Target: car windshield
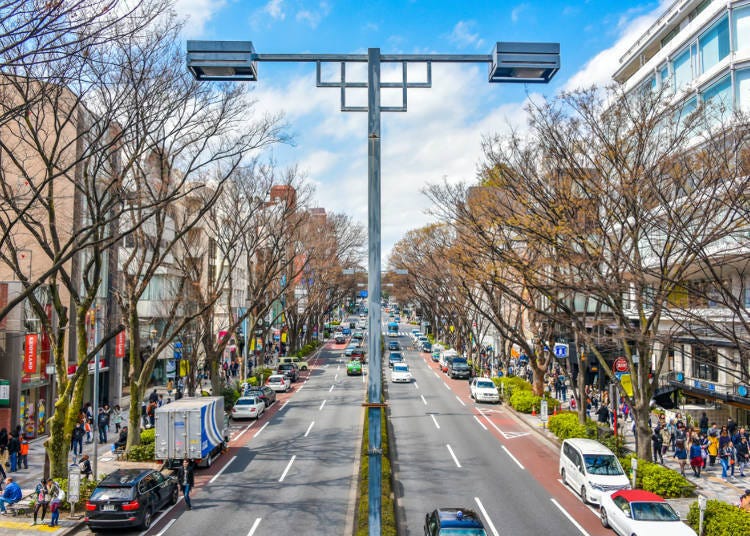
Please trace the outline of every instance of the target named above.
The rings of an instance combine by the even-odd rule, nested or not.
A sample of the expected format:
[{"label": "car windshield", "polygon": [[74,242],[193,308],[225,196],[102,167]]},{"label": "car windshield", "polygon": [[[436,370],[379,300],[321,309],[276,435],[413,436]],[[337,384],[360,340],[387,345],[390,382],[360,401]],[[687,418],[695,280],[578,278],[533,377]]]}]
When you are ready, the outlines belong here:
[{"label": "car windshield", "polygon": [[478,388],[485,388],[494,389],[495,387],[493,382],[489,381],[480,381],[476,384]]},{"label": "car windshield", "polygon": [[410,370],[409,369],[408,365],[404,365],[398,364],[393,366],[395,367],[393,368],[394,372],[407,372]]},{"label": "car windshield", "polygon": [[468,369],[468,365],[466,363],[462,363],[458,362],[460,363],[455,363],[453,364],[453,368],[457,370],[463,370]]},{"label": "car windshield", "polygon": [[255,398],[239,398],[241,399],[237,400],[236,405],[254,405],[257,403],[256,402]]},{"label": "car windshield", "polygon": [[129,486],[127,487],[97,487],[91,495],[89,500],[100,500],[123,499],[128,500],[132,498],[134,488]]},{"label": "car windshield", "polygon": [[599,475],[612,476],[624,474],[615,456],[606,454],[594,455],[590,454],[588,455],[584,455],[584,460],[588,474]]},{"label": "car windshield", "polygon": [[456,536],[486,536],[485,530],[477,528],[441,528],[439,533],[441,536],[445,535]]},{"label": "car windshield", "polygon": [[269,380],[270,383],[282,383],[282,378],[280,377],[270,377]]},{"label": "car windshield", "polygon": [[680,521],[679,517],[668,503],[656,502],[635,502],[631,504],[633,519],[640,521]]}]

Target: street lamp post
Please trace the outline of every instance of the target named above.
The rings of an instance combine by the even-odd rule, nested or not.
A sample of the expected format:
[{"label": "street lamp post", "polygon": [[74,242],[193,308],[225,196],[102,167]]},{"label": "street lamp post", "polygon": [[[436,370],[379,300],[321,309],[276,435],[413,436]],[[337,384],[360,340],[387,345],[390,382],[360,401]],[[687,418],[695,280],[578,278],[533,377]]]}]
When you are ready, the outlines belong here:
[{"label": "street lamp post", "polygon": [[[311,62],[316,64],[316,81],[318,87],[338,88],[340,92],[341,111],[368,112],[368,317],[370,370],[375,372],[368,375],[368,393],[366,405],[368,413],[369,439],[368,449],[369,463],[369,535],[374,536],[381,534],[381,475],[382,459],[380,418],[384,406],[382,402],[380,338],[374,335],[380,333],[381,319],[380,299],[381,293],[381,147],[380,118],[381,112],[407,112],[407,93],[409,88],[430,88],[432,84],[432,63],[483,63],[489,65],[488,82],[548,83],[560,68],[559,43],[519,43],[497,42],[490,55],[412,54],[381,54],[380,48],[369,48],[367,54],[257,54],[251,41],[187,41],[187,66],[198,80],[215,81],[258,81],[258,62]],[[346,63],[367,63],[367,83],[347,80]],[[381,82],[381,66],[383,62],[401,64],[401,80],[396,82]],[[367,106],[354,106],[346,102],[346,89],[367,87],[368,93]],[[401,89],[401,106],[381,106],[380,88]],[[408,81],[408,67],[410,63],[424,64],[426,68],[426,82],[412,82]],[[340,63],[340,79],[332,81],[323,81],[322,68],[323,63]]]}]

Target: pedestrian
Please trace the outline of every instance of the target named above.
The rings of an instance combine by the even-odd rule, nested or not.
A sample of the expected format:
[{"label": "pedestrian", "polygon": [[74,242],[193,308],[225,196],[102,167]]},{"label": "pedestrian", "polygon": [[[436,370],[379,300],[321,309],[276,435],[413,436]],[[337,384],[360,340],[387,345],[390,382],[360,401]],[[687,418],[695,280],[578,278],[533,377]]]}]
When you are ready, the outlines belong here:
[{"label": "pedestrian", "polygon": [[609,424],[609,410],[606,405],[602,404],[599,408],[596,413],[598,422],[602,424]]},{"label": "pedestrian", "polygon": [[703,459],[700,445],[697,438],[693,438],[690,448],[689,456],[690,460],[690,464],[695,476],[700,477],[701,469],[703,465]]},{"label": "pedestrian", "polygon": [[750,489],[746,489],[744,493],[740,498],[739,508],[747,512],[750,512]]},{"label": "pedestrian", "polygon": [[190,491],[194,484],[194,470],[192,464],[188,459],[184,459],[181,466],[178,471],[178,482],[181,487],[185,501],[187,511],[192,509],[191,501],[189,495]]},{"label": "pedestrian", "polygon": [[748,438],[744,435],[740,437],[740,442],[736,445],[735,450],[736,448],[737,463],[740,472],[740,476],[745,477],[744,471],[750,461],[750,446],[748,443]]},{"label": "pedestrian", "polygon": [[99,444],[105,444],[107,441],[107,436],[106,431],[108,419],[107,415],[105,413],[103,408],[99,408],[97,419],[97,427],[99,439]]},{"label": "pedestrian", "polygon": [[51,498],[49,507],[51,514],[50,528],[51,527],[59,526],[60,507],[65,498],[65,491],[51,479],[48,480],[53,483],[50,488],[50,498]]},{"label": "pedestrian", "polygon": [[654,463],[664,463],[663,458],[662,448],[663,444],[663,440],[661,430],[657,424],[657,426],[652,433],[653,459]]},{"label": "pedestrian", "polygon": [[84,454],[79,465],[81,476],[88,480],[91,476],[93,479],[93,473],[92,468],[88,454]]},{"label": "pedestrian", "polygon": [[128,426],[123,426],[118,437],[118,439],[113,445],[115,449],[124,449],[127,444]]},{"label": "pedestrian", "polygon": [[10,437],[8,444],[8,449],[10,461],[10,472],[15,472],[17,469],[18,456],[20,451],[20,441],[18,437],[14,432]]},{"label": "pedestrian", "polygon": [[717,434],[713,434],[709,430],[707,451],[709,458],[709,463],[712,468],[715,464],[716,460],[719,453],[719,438]]},{"label": "pedestrian", "polygon": [[706,433],[708,432],[708,428],[709,422],[706,412],[703,412],[701,417],[699,421],[699,428],[701,433]]},{"label": "pedestrian", "polygon": [[50,500],[48,483],[46,479],[42,478],[39,484],[36,486],[34,494],[36,501],[33,513],[33,520],[30,525],[33,526],[37,524],[37,516],[40,509],[42,510],[41,521],[43,523]]},{"label": "pedestrian", "polygon": [[721,464],[722,468],[722,480],[727,481],[729,474],[730,462],[730,458],[732,454],[730,447],[728,442],[724,447],[720,447],[719,454],[719,460]]},{"label": "pedestrian", "polygon": [[162,407],[164,404],[164,398],[162,394],[160,394],[158,399],[157,406],[158,407]]},{"label": "pedestrian", "polygon": [[672,435],[668,426],[665,419],[659,423],[661,427],[660,432],[662,439],[662,458],[663,460],[663,455],[667,453]]},{"label": "pedestrian", "polygon": [[155,387],[152,392],[149,396],[148,402],[153,403],[157,403],[158,401],[158,395],[157,390]]},{"label": "pedestrian", "polygon": [[71,448],[74,456],[78,456],[82,454],[83,446],[83,438],[85,434],[83,425],[80,421],[79,423],[77,423],[72,432],[71,443]]},{"label": "pedestrian", "polygon": [[28,469],[28,461],[29,445],[29,441],[24,437],[22,437],[20,443],[19,455],[18,468],[19,470],[22,465],[24,469]]},{"label": "pedestrian", "polygon": [[170,378],[167,383],[167,391],[169,398],[170,396],[171,398],[174,387],[174,383],[172,379]]},{"label": "pedestrian", "polygon": [[730,437],[734,435],[737,424],[736,423],[730,416],[727,420],[727,426],[726,426],[728,433]]},{"label": "pedestrian", "polygon": [[104,412],[106,416],[105,434],[105,438],[108,437],[113,410],[109,405],[105,403],[104,408]]},{"label": "pedestrian", "polygon": [[23,496],[20,486],[14,481],[12,477],[7,477],[5,480],[5,489],[0,497],[0,514],[7,515],[6,506],[14,504],[21,500]]},{"label": "pedestrian", "polygon": [[685,476],[685,467],[687,463],[688,453],[683,442],[676,445],[675,452],[672,457],[677,459],[680,467],[681,476]]},{"label": "pedestrian", "polygon": [[87,444],[91,444],[93,442],[92,437],[92,424],[93,420],[87,416],[85,418],[84,425],[84,429],[86,436],[86,442]]},{"label": "pedestrian", "polygon": [[112,414],[112,420],[115,425],[116,433],[119,433],[121,426],[122,418],[122,414],[121,409],[119,405],[115,405]]}]

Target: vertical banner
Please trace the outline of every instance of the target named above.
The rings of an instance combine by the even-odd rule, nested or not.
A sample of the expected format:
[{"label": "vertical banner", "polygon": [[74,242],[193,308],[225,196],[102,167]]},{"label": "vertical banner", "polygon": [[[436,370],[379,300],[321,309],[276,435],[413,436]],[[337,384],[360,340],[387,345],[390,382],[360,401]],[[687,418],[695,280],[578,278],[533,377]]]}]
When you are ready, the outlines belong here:
[{"label": "vertical banner", "polygon": [[125,330],[119,332],[116,336],[115,341],[115,358],[124,358],[126,354],[126,335]]},{"label": "vertical banner", "polygon": [[24,373],[32,374],[36,372],[37,358],[37,352],[38,334],[27,334],[25,341],[24,368]]}]

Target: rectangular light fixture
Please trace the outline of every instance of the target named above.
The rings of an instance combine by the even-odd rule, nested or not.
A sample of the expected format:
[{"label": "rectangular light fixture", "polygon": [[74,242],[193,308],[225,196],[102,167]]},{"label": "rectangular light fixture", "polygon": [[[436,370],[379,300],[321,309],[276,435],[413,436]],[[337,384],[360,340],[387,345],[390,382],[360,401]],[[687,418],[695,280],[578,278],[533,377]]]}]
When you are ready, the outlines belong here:
[{"label": "rectangular light fixture", "polygon": [[257,62],[255,58],[255,51],[251,41],[202,41],[188,40],[187,45],[187,64],[189,69],[198,80],[213,81],[257,81]]},{"label": "rectangular light fixture", "polygon": [[492,62],[489,69],[489,82],[522,83],[548,83],[560,68],[560,43],[534,43],[512,42],[497,42],[492,52]]}]

